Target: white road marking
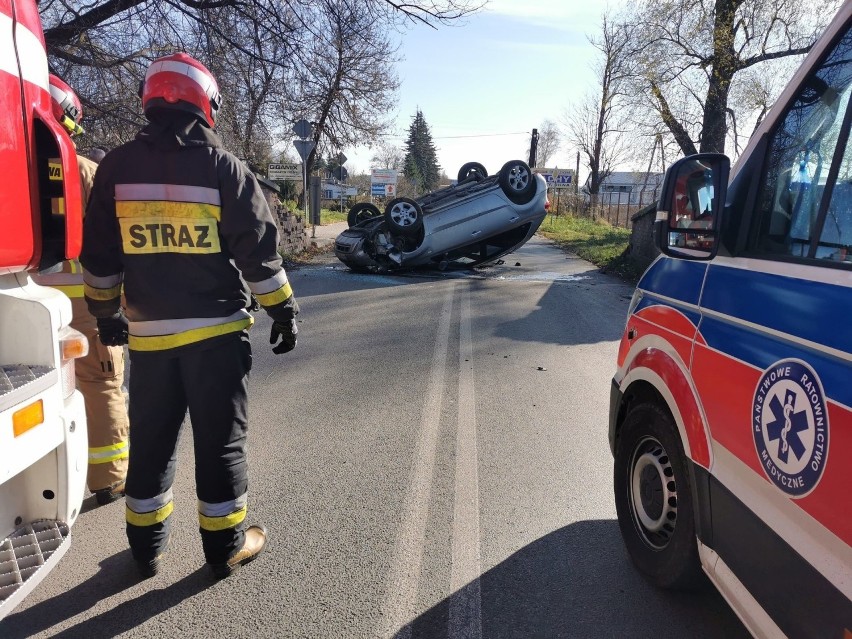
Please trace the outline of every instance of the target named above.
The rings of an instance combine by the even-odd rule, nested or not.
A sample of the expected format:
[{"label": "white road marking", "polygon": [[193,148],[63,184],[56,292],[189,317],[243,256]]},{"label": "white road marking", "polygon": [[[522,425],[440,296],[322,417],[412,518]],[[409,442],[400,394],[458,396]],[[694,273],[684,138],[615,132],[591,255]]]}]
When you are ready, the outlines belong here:
[{"label": "white road marking", "polygon": [[408,639],[411,635],[410,623],[415,616],[419,581],[421,570],[436,453],[447,364],[447,357],[455,283],[450,283],[443,304],[436,339],[429,381],[425,394],[425,401],[409,487],[403,513],[404,519],[400,527],[384,596],[381,626],[378,633],[380,637],[396,637],[400,639]]},{"label": "white road marking", "polygon": [[449,606],[448,639],[480,639],[482,635],[481,596],[480,576],[481,572],[477,433],[471,328],[470,287],[463,287],[461,294],[459,369],[458,423],[456,449],[456,463],[452,536],[451,595]]}]

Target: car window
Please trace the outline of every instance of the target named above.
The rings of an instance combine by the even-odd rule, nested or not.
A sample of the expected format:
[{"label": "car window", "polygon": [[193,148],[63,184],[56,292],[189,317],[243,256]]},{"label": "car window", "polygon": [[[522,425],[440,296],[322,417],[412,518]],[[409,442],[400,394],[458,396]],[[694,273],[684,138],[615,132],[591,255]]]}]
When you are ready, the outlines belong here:
[{"label": "car window", "polygon": [[[770,142],[767,165],[762,178],[763,187],[758,204],[757,233],[751,249],[759,253],[852,262],[852,151],[847,143],[849,124],[845,123],[852,85],[852,32],[847,32],[824,62],[806,81]],[[840,163],[837,181],[828,177],[833,163]],[[827,211],[820,215],[823,198],[828,198]]]}]

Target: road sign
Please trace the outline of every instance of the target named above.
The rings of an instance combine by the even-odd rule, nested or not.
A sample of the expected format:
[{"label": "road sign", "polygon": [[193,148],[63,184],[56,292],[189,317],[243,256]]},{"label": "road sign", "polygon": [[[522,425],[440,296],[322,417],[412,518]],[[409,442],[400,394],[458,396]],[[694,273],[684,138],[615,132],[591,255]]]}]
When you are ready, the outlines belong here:
[{"label": "road sign", "polygon": [[298,137],[303,139],[311,136],[312,128],[311,123],[306,120],[302,119],[295,123],[292,130]]},{"label": "road sign", "polygon": [[299,163],[292,162],[288,163],[270,163],[268,166],[268,178],[271,180],[301,180],[303,176],[302,173],[302,165]]},{"label": "road sign", "polygon": [[316,146],[315,142],[311,140],[295,140],[294,145],[296,149],[303,161],[306,161],[311,152],[313,151]]},{"label": "road sign", "polygon": [[337,163],[342,166],[344,164],[345,164],[348,158],[346,157],[344,153],[340,152],[337,156]]},{"label": "road sign", "polygon": [[386,184],[385,187],[385,194],[387,197],[391,197],[395,196],[396,191],[395,190],[395,185],[393,184]]},{"label": "road sign", "polygon": [[547,182],[548,189],[566,189],[574,187],[574,169],[560,169],[542,168],[535,171],[543,176]]},{"label": "road sign", "polygon": [[375,197],[385,197],[386,193],[385,184],[377,183],[371,183],[371,195]]},{"label": "road sign", "polygon": [[387,169],[373,169],[371,172],[371,184],[396,184],[398,175],[397,170]]}]

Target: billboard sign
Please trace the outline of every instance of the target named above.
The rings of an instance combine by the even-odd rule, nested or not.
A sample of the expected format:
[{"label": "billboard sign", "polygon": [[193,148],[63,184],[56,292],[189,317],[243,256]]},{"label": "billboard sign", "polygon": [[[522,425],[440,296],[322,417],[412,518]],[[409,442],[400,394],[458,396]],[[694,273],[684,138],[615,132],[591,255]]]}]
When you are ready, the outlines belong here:
[{"label": "billboard sign", "polygon": [[302,180],[302,163],[288,162],[286,163],[270,163],[268,166],[268,178],[271,180]]},{"label": "billboard sign", "polygon": [[371,172],[371,184],[391,184],[396,185],[397,181],[397,176],[398,174],[396,170],[388,169],[373,169]]},{"label": "billboard sign", "polygon": [[573,189],[575,185],[574,177],[575,171],[572,169],[544,168],[536,168],[535,172],[541,174],[546,180],[549,189]]}]

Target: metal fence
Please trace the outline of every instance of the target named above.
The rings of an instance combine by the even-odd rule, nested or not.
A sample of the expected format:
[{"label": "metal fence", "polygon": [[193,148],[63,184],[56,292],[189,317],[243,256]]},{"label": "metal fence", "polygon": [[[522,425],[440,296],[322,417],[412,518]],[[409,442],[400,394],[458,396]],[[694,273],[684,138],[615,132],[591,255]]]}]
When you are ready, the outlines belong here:
[{"label": "metal fence", "polygon": [[550,191],[548,195],[551,205],[550,213],[558,215],[567,214],[595,219],[605,220],[613,226],[631,228],[632,224],[631,219],[632,215],[648,205],[657,201],[659,196],[659,189],[647,189],[639,193],[615,192],[599,194],[592,196],[560,190]]}]

